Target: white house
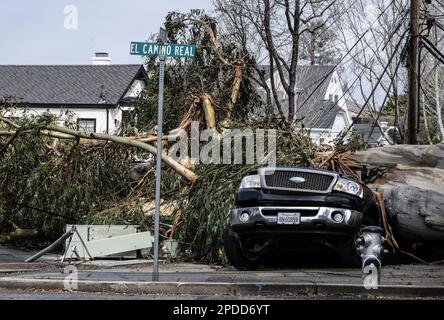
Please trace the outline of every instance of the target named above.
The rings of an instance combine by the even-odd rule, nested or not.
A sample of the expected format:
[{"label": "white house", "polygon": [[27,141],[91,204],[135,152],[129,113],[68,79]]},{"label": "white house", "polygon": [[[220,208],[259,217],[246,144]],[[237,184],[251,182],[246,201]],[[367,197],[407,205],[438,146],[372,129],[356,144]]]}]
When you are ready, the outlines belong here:
[{"label": "white house", "polygon": [[[306,128],[311,130],[311,136],[314,142],[321,144],[329,143],[333,139],[337,137],[341,131],[348,128],[352,122],[350,116],[339,76],[335,69],[335,66],[327,65],[298,65],[296,78],[296,87],[295,91],[297,95],[296,104],[296,118],[301,119],[300,123]],[[284,114],[288,117],[288,99],[276,69],[274,75],[275,85]],[[271,89],[271,82],[269,77],[268,83]]]},{"label": "white house", "polygon": [[122,121],[123,114],[133,108],[132,104],[146,86],[148,77],[143,65],[112,65],[107,53],[96,53],[92,65],[0,65],[0,97],[13,97],[18,101],[16,109],[8,116],[15,117],[20,117],[23,113],[25,106],[32,114],[41,114],[47,112],[58,115],[65,115],[69,110],[73,115],[73,119],[77,124],[79,130],[113,134],[117,132]]}]

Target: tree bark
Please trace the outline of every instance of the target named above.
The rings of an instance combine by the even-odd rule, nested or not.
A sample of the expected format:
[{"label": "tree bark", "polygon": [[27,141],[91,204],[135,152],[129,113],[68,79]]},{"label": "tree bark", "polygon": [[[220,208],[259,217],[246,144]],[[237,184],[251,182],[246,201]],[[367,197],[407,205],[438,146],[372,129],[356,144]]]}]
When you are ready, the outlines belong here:
[{"label": "tree bark", "polygon": [[[70,129],[52,125],[50,125],[45,128],[51,131],[59,132],[69,134],[76,137],[87,139],[110,141],[124,145],[135,147],[145,150],[154,155],[157,155],[157,150],[154,146],[141,142],[127,139],[127,138],[116,136],[100,133],[84,133]],[[191,182],[195,182],[197,176],[195,173],[181,165],[166,154],[162,154],[161,157],[163,162],[170,167],[179,174]]]},{"label": "tree bark", "polygon": [[387,172],[380,178],[368,185],[371,189],[382,193],[390,211],[394,213],[396,218],[393,228],[400,239],[411,241],[440,240],[444,242],[444,144],[430,146],[424,145],[398,145],[372,149],[355,153],[356,158],[366,164],[387,167]]}]

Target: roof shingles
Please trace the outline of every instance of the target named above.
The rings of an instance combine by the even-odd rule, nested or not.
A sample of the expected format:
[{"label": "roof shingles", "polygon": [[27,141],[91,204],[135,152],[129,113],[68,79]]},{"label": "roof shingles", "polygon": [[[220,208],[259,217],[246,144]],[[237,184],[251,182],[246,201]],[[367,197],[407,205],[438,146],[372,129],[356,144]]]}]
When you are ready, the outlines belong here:
[{"label": "roof shingles", "polygon": [[107,104],[116,105],[122,96],[135,78],[144,67],[141,65],[110,65],[106,66],[88,65],[25,65],[21,66],[15,65],[0,65],[0,97],[12,96],[18,98],[22,101],[31,104],[52,104],[75,105],[94,105],[99,103],[103,85],[103,96]]},{"label": "roof shingles", "polygon": [[[338,113],[343,111],[336,103],[325,99],[326,93],[335,69],[334,65],[298,65],[296,73],[296,91],[298,94],[296,101],[297,112],[296,117],[301,120],[305,127],[314,128],[331,128]],[[285,94],[284,98],[280,101],[284,114],[288,114],[288,101]]]}]

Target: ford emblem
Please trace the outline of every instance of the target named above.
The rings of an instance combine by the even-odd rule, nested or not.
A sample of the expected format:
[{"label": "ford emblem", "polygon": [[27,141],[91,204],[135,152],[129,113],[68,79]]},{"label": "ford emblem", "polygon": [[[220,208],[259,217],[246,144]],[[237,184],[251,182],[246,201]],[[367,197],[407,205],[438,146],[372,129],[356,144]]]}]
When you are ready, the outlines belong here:
[{"label": "ford emblem", "polygon": [[302,183],[306,181],[304,178],[300,177],[293,177],[288,180],[294,183],[297,184],[298,184]]}]

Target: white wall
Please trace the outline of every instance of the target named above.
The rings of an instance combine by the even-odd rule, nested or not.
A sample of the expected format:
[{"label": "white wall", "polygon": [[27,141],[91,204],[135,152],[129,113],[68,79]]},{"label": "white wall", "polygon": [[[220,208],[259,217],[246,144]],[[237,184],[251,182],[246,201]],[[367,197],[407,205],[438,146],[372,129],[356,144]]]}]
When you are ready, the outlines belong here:
[{"label": "white wall", "polygon": [[130,87],[124,96],[124,98],[131,97],[138,97],[143,90],[146,86],[145,82],[142,80],[135,80]]},{"label": "white wall", "polygon": [[341,131],[345,130],[348,128],[349,124],[345,112],[341,112],[339,113],[338,113],[335,119],[334,123],[332,127],[331,134],[333,139],[337,137]]},{"label": "white wall", "polygon": [[319,145],[322,141],[324,145],[333,142],[343,130],[347,129],[349,125],[345,112],[341,112],[337,114],[337,115],[334,121],[333,125],[331,129],[317,128],[311,128],[310,135],[311,138],[314,143]]},{"label": "white wall", "polygon": [[122,118],[122,110],[119,108],[111,108],[113,109],[109,109],[109,134],[116,134],[121,124]]},{"label": "white wall", "polygon": [[347,107],[346,100],[344,96],[344,93],[342,89],[342,84],[340,79],[336,71],[334,71],[331,78],[329,85],[326,91],[326,95],[325,95],[324,99],[328,100],[330,98],[330,94],[335,95],[337,95],[339,99],[337,105],[344,110],[344,114],[346,122],[344,123],[348,126],[351,122],[351,118]]},{"label": "white wall", "polygon": [[[58,124],[60,125],[67,120],[76,123],[78,118],[96,119],[96,132],[102,133],[106,133],[106,121],[107,117],[106,113],[106,109],[98,109],[91,105],[91,108],[28,108],[28,115],[40,115],[44,113],[50,113],[55,115],[59,117]],[[6,116],[18,117],[22,117],[24,112],[23,108],[17,108],[15,112],[14,112]],[[114,123],[114,122],[111,118],[111,111],[109,124]],[[109,126],[110,132],[116,128]]]},{"label": "white wall", "polygon": [[312,128],[310,132],[310,135],[311,139],[314,143],[318,145],[322,143],[320,142],[323,142],[323,144],[327,144],[331,142],[332,140],[331,134],[331,130],[330,129],[316,128]]},{"label": "white wall", "polygon": [[[72,123],[76,123],[78,118],[96,119],[96,132],[101,133],[107,133],[107,108],[99,108],[95,105],[84,108],[28,108],[29,115],[39,115],[45,113],[50,113],[60,117],[59,125],[69,118],[66,111],[69,111],[74,114],[71,119]],[[122,121],[122,111],[119,105],[117,108],[108,108],[108,134],[116,134]],[[146,86],[144,81],[140,80],[135,80],[124,96],[124,98],[129,97],[138,97]],[[18,107],[13,114],[9,114],[6,116],[19,117],[23,116],[24,109]]]}]

